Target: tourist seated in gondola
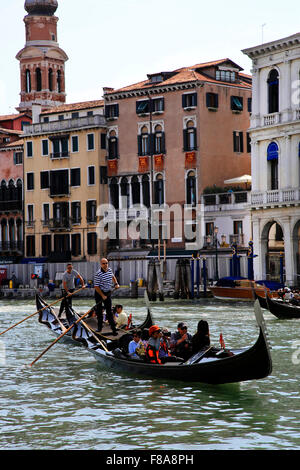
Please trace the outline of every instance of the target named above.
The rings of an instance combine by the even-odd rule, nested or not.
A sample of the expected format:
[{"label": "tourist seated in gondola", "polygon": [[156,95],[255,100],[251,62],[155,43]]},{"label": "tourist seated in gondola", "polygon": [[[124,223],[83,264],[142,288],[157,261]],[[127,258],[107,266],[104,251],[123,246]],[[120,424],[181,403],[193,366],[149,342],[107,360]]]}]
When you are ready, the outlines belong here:
[{"label": "tourist seated in gondola", "polygon": [[298,306],[300,306],[300,295],[298,291],[296,289],[293,294],[293,298],[289,301],[291,305]]},{"label": "tourist seated in gondola", "polygon": [[162,336],[161,329],[156,325],[152,325],[149,329],[149,339],[148,344],[146,349],[145,360],[150,363],[155,364],[162,364],[162,362],[160,358],[159,357],[160,341]]},{"label": "tourist seated in gondola", "polygon": [[191,356],[192,352],[192,345],[191,341],[193,336],[187,332],[187,324],[183,322],[180,322],[177,327],[177,331],[171,335],[170,342],[171,354],[182,358],[185,360]]},{"label": "tourist seated in gondola", "polygon": [[141,332],[140,330],[136,330],[131,334],[133,334],[133,338],[128,347],[128,353],[130,357],[134,358],[138,358],[144,356],[145,356],[145,350],[144,345],[141,339]]},{"label": "tourist seated in gondola", "polygon": [[127,314],[124,312],[123,307],[121,304],[119,304],[115,306],[113,310],[114,318],[116,325],[117,328],[123,328],[127,326],[128,320]]},{"label": "tourist seated in gondola", "polygon": [[207,349],[210,345],[210,341],[209,326],[206,320],[200,320],[198,323],[197,328],[197,332],[193,336],[191,341],[192,345],[192,354],[194,354],[200,351],[201,350]]},{"label": "tourist seated in gondola", "polygon": [[162,336],[160,341],[159,358],[161,359],[162,363],[171,362],[182,362],[185,360],[181,357],[178,357],[171,354],[170,343],[171,332],[166,328],[163,328],[161,332]]}]

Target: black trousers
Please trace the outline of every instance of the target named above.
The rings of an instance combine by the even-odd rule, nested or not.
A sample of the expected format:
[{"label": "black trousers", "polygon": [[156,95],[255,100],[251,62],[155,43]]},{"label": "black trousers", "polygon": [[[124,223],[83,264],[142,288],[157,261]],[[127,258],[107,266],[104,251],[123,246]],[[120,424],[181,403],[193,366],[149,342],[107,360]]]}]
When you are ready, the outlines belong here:
[{"label": "black trousers", "polygon": [[103,292],[103,294],[107,297],[104,301],[100,294],[99,295],[96,291],[95,294],[95,303],[97,304],[96,311],[97,318],[98,322],[98,330],[101,331],[103,326],[103,307],[106,311],[106,319],[107,319],[112,330],[114,333],[116,330],[116,325],[114,321],[112,309],[112,305],[111,294],[110,292]]},{"label": "black trousers", "polygon": [[[62,294],[64,298],[61,303],[59,312],[58,316],[60,317],[64,309],[66,308],[66,310],[68,313],[68,309],[66,307],[70,306],[71,308],[72,306],[72,302],[73,296],[71,296],[67,297],[68,294],[63,288],[62,293]],[[72,293],[76,290],[74,289],[69,289],[69,292]]]}]

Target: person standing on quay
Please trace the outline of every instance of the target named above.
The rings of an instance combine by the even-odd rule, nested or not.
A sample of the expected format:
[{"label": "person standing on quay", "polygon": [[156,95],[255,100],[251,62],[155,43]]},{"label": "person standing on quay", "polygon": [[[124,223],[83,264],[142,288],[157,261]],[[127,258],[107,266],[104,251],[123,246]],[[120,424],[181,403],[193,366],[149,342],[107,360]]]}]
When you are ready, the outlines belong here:
[{"label": "person standing on quay", "polygon": [[116,329],[116,325],[114,321],[112,309],[111,292],[112,283],[116,289],[120,287],[117,280],[111,269],[108,265],[108,260],[102,257],[100,264],[101,264],[100,269],[96,273],[94,279],[95,297],[95,301],[97,305],[96,309],[96,313],[98,321],[98,327],[97,331],[100,332],[103,326],[103,310],[102,306],[104,306],[106,313],[106,318],[109,323],[113,333],[113,335],[117,335]]}]

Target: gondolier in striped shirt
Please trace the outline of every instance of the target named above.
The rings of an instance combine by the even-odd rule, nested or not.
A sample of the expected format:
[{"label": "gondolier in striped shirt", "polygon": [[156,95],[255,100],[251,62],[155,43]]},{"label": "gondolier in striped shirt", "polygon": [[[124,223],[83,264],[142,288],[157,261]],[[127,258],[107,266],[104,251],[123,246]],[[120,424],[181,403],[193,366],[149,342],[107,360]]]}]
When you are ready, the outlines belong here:
[{"label": "gondolier in striped shirt", "polygon": [[111,293],[112,285],[117,289],[119,285],[116,278],[111,269],[108,265],[108,260],[102,257],[100,264],[101,264],[100,269],[96,273],[94,279],[95,297],[95,301],[97,305],[96,309],[96,313],[98,321],[98,332],[102,331],[103,323],[103,306],[106,311],[106,317],[109,323],[113,333],[113,335],[117,335],[115,322],[114,321],[112,309]]}]

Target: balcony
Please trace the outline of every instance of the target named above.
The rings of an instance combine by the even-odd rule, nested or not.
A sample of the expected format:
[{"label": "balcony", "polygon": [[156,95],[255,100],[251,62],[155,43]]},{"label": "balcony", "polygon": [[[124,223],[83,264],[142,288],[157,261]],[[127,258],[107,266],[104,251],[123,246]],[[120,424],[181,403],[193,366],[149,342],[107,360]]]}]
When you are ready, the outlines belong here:
[{"label": "balcony", "polygon": [[71,195],[68,184],[67,186],[66,184],[64,188],[50,188],[49,198],[61,197],[65,197],[65,196],[69,197]]},{"label": "balcony", "polygon": [[107,211],[105,215],[106,217],[106,221],[110,222],[117,221],[129,221],[138,219],[139,220],[143,219],[144,220],[148,220],[149,216],[149,210],[146,208],[136,209],[138,208],[129,208],[127,209],[111,209]]},{"label": "balcony", "polygon": [[281,123],[281,113],[277,112],[278,113],[273,113],[263,116],[262,124],[263,128],[265,126],[271,126],[276,125]]},{"label": "balcony", "polygon": [[10,201],[0,201],[0,212],[8,212],[6,213],[13,212],[17,212],[22,211],[22,201],[18,200],[14,200]]},{"label": "balcony", "polygon": [[70,153],[67,151],[61,151],[63,152],[59,152],[51,153],[50,155],[50,159],[53,160],[59,160],[67,158],[70,158]]},{"label": "balcony", "polygon": [[201,197],[201,203],[205,205],[205,210],[207,211],[218,210],[216,211],[225,210],[231,210],[236,207],[237,204],[250,204],[250,191],[242,191],[240,192],[217,193],[215,194],[203,194]]},{"label": "balcony", "polygon": [[49,227],[50,231],[70,231],[72,228],[72,219],[69,217],[62,217],[64,218],[59,218],[49,219]]},{"label": "balcony", "polygon": [[104,115],[96,115],[92,116],[87,116],[70,119],[67,119],[59,121],[52,121],[45,123],[35,123],[24,128],[24,136],[30,136],[33,134],[44,134],[60,132],[69,130],[86,128],[97,127],[106,125],[106,121]]},{"label": "balcony", "polygon": [[300,205],[300,188],[286,188],[288,189],[273,190],[265,191],[261,192],[257,191],[251,193],[251,207],[257,209],[262,208],[285,207],[296,205]]},{"label": "balcony", "polygon": [[0,242],[0,252],[3,253],[9,253],[13,252],[17,253],[22,254],[24,249],[24,245],[23,241],[3,241],[5,242]]}]

